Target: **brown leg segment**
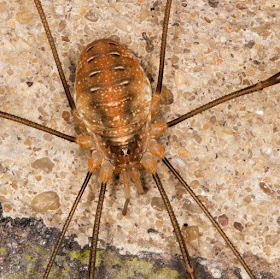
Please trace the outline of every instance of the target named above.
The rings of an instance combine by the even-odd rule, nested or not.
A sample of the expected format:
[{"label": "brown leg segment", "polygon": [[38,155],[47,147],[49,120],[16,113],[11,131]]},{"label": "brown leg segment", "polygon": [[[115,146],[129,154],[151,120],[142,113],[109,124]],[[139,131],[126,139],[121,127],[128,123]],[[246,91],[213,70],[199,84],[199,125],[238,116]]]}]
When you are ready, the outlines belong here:
[{"label": "brown leg segment", "polygon": [[213,107],[225,102],[239,97],[245,95],[258,91],[276,84],[280,83],[280,72],[278,72],[278,73],[263,81],[257,83],[253,85],[237,91],[229,94],[217,99],[197,108],[197,109],[193,110],[188,113],[181,116],[167,123],[169,128],[181,122],[196,115]]},{"label": "brown leg segment", "polygon": [[102,209],[104,201],[105,194],[106,188],[107,183],[102,182],[101,185],[98,203],[95,216],[95,220],[94,224],[92,237],[90,254],[88,272],[88,279],[94,279],[95,269],[96,258],[97,246],[98,237],[100,224]]},{"label": "brown leg segment", "polygon": [[50,273],[52,266],[54,262],[59,249],[61,245],[63,239],[71,221],[76,209],[79,202],[83,194],[85,189],[87,186],[92,175],[92,173],[88,172],[81,188],[74,202],[66,220],[62,230],[56,244],[54,249],[51,255],[51,257],[48,264],[44,274],[43,279],[47,279]]},{"label": "brown leg segment", "polygon": [[166,157],[162,160],[164,163],[180,182],[182,185],[192,197],[202,210],[223,238],[228,246],[233,252],[251,279],[255,279],[255,278],[250,269],[242,257],[233,244],[224,232],[223,230],[218,223],[196,195],[193,191],[180,175],[174,168]]},{"label": "brown leg segment", "polygon": [[5,112],[1,111],[0,112],[0,117],[11,120],[18,123],[34,128],[56,136],[62,138],[71,142],[75,142],[76,138],[62,133],[60,132],[47,127],[31,121]]},{"label": "brown leg segment", "polygon": [[41,21],[45,30],[53,55],[59,74],[65,93],[72,111],[72,112],[76,110],[75,105],[75,104],[69,90],[69,87],[66,80],[58,54],[56,48],[47,20],[40,1],[38,0],[34,0],[37,9],[41,19]]},{"label": "brown leg segment", "polygon": [[174,213],[172,207],[164,189],[157,173],[156,172],[153,174],[153,178],[157,186],[169,215],[176,237],[178,243],[182,254],[185,265],[186,271],[190,278],[193,279],[197,279],[194,269],[192,265],[190,257],[181,232],[178,222]]},{"label": "brown leg segment", "polygon": [[167,0],[165,10],[165,14],[164,18],[162,35],[161,42],[160,61],[159,68],[158,79],[157,83],[156,92],[155,94],[160,94],[161,92],[162,86],[162,82],[164,69],[164,65],[166,48],[167,35],[169,18],[170,16],[170,12],[171,8],[172,0]]}]

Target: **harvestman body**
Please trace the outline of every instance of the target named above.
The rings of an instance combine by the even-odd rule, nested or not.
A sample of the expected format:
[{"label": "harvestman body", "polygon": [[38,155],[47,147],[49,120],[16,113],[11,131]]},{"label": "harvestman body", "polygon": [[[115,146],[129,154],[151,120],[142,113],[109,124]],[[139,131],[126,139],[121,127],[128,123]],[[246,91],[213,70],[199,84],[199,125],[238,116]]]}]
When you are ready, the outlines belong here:
[{"label": "harvestman body", "polygon": [[21,118],[2,112],[0,116],[4,118],[10,119],[55,135],[76,143],[83,147],[93,150],[89,163],[89,171],[65,224],[43,278],[48,278],[50,271],[63,238],[82,194],[89,181],[93,171],[100,166],[100,177],[102,181],[99,200],[96,213],[92,242],[88,278],[94,278],[95,263],[99,226],[106,185],[113,173],[121,173],[126,201],[123,211],[125,215],[130,195],[130,178],[134,181],[139,193],[144,193],[139,177],[138,169],[142,166],[147,170],[151,172],[167,208],[186,267],[186,271],[190,278],[197,278],[189,256],[187,248],[183,240],[177,221],[156,171],[157,164],[153,156],[160,158],[192,196],[228,244],[245,269],[250,278],[255,278],[247,265],[218,224],[208,211],[165,157],[163,147],[156,142],[155,137],[163,133],[167,128],[175,125],[201,112],[226,101],[264,88],[280,82],[280,77],[279,73],[264,81],[257,84],[215,100],[174,120],[167,123],[152,121],[158,110],[160,102],[167,30],[171,1],[167,1],[162,40],[160,67],[157,89],[153,96],[149,82],[140,65],[131,53],[122,45],[115,41],[107,39],[95,41],[87,46],[82,52],[77,71],[74,101],[69,93],[56,51],[39,1],[35,1],[48,36],[66,93],[75,118],[80,125],[85,128],[90,135],[74,138]]}]

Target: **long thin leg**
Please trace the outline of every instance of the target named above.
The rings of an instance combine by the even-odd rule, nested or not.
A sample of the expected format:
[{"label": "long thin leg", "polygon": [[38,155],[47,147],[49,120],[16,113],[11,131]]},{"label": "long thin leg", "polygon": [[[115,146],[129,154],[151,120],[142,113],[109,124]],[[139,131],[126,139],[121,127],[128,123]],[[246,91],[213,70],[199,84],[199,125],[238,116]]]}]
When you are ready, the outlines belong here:
[{"label": "long thin leg", "polygon": [[91,245],[90,255],[89,260],[88,275],[88,279],[94,279],[95,267],[96,259],[97,245],[99,230],[101,217],[105,194],[106,188],[106,183],[102,182],[100,191],[98,203],[96,211],[95,220],[93,230]]},{"label": "long thin leg", "polygon": [[160,104],[160,96],[162,88],[162,83],[164,68],[165,57],[166,49],[167,36],[168,26],[172,1],[173,0],[167,0],[166,3],[164,19],[161,43],[160,58],[159,68],[157,85],[156,90],[153,96],[151,104],[151,119],[155,119],[154,118],[158,111]]},{"label": "long thin leg", "polygon": [[62,138],[71,142],[75,142],[76,138],[72,136],[70,136],[60,132],[47,127],[36,123],[31,121],[14,115],[1,111],[0,112],[0,117],[14,121],[25,125],[31,127],[45,132],[56,136]]},{"label": "long thin leg", "polygon": [[37,9],[47,36],[49,44],[51,48],[53,55],[59,74],[65,93],[72,111],[72,113],[75,109],[75,104],[69,90],[69,87],[66,80],[58,54],[56,48],[47,20],[40,1],[38,0],[34,0]]},{"label": "long thin leg", "polygon": [[165,14],[164,18],[162,35],[161,42],[160,60],[159,69],[158,78],[156,90],[156,94],[160,94],[161,92],[162,87],[162,83],[164,68],[165,57],[166,49],[167,35],[168,29],[168,25],[170,14],[172,0],[167,0],[165,10]]},{"label": "long thin leg", "polygon": [[241,264],[244,268],[251,279],[255,279],[255,278],[250,269],[240,254],[237,250],[232,242],[231,242],[218,223],[213,217],[206,207],[203,204],[190,187],[184,180],[177,171],[176,171],[167,158],[165,158],[162,160],[164,163],[180,182],[183,186],[188,192],[199,206],[214,226],[223,238],[229,247],[233,252]]},{"label": "long thin leg", "polygon": [[234,92],[217,99],[210,102],[179,117],[167,123],[169,128],[170,127],[176,125],[181,122],[196,115],[213,107],[225,102],[241,96],[246,95],[271,86],[280,83],[280,72],[278,72],[278,73],[263,81],[257,83],[253,85],[240,90]]},{"label": "long thin leg", "polygon": [[169,215],[176,237],[178,243],[182,254],[185,265],[186,271],[190,277],[192,279],[197,279],[194,269],[192,265],[190,257],[182,235],[181,231],[179,227],[178,222],[174,213],[172,207],[164,189],[157,173],[156,172],[153,176],[154,181],[155,181],[162,198]]},{"label": "long thin leg", "polygon": [[56,244],[54,249],[51,255],[51,257],[48,264],[44,274],[43,279],[47,279],[49,275],[51,269],[54,262],[59,249],[61,245],[63,239],[71,221],[76,209],[79,202],[83,194],[85,189],[87,186],[92,175],[92,173],[88,172],[81,188],[73,204],[71,209],[65,222],[62,230]]}]

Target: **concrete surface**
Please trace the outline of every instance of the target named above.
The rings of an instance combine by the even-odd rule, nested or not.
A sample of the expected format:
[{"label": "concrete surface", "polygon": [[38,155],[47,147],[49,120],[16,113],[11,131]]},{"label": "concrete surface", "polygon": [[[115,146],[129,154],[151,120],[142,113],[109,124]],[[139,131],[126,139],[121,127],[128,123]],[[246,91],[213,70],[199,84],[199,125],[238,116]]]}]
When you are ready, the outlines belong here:
[{"label": "concrete surface", "polygon": [[[168,157],[222,225],[225,231],[254,272],[256,278],[280,278],[279,239],[280,222],[279,113],[279,85],[264,91],[223,104],[170,129],[160,140]],[[244,1],[173,1],[166,61],[164,102],[169,104],[161,107],[157,120],[168,121],[214,99],[275,74],[280,68],[279,52],[280,6],[278,0]],[[40,278],[55,240],[86,174],[89,152],[63,140],[6,120],[0,120],[0,198],[3,208],[3,215],[0,224],[0,278]],[[42,26],[32,1],[1,1],[0,109],[29,119],[74,136],[82,133],[75,125],[60,82]],[[128,215],[123,218],[121,211],[124,202],[122,186],[118,178],[112,180],[107,190],[101,227],[99,247],[103,249],[99,257],[103,259],[98,265],[98,278],[185,278],[177,244],[167,215],[164,211],[157,192],[149,174],[142,172],[142,179],[147,191],[145,195],[138,196],[133,188]],[[108,1],[95,0],[57,1],[45,0],[43,4],[71,90],[73,91],[75,66],[82,48],[92,40],[109,37],[119,40],[134,52],[147,72],[154,89],[156,85],[162,19],[165,2],[144,0]],[[199,237],[194,239],[191,250],[199,276],[203,278],[248,278],[218,234],[191,199],[160,163],[158,169],[181,225],[186,224],[199,228]],[[87,251],[82,249],[88,242],[92,227],[100,182],[95,174],[76,213],[57,263],[54,278],[85,278]],[[31,206],[33,198],[46,191],[57,193],[60,207],[55,210],[37,212]],[[142,36],[145,31],[149,42]]]}]

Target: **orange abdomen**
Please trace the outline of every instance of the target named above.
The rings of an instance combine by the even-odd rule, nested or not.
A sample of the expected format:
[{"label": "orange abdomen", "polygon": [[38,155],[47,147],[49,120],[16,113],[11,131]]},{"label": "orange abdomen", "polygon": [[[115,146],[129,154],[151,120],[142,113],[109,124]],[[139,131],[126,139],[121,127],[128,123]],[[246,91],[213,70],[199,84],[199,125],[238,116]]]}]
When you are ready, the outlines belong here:
[{"label": "orange abdomen", "polygon": [[89,133],[96,133],[113,141],[122,141],[122,139],[137,132],[146,122],[150,120],[151,88],[149,81],[141,66],[133,54],[125,47],[121,44],[110,39],[103,39],[92,42],[84,49],[79,60],[76,76],[75,93],[74,98],[77,110]]}]

